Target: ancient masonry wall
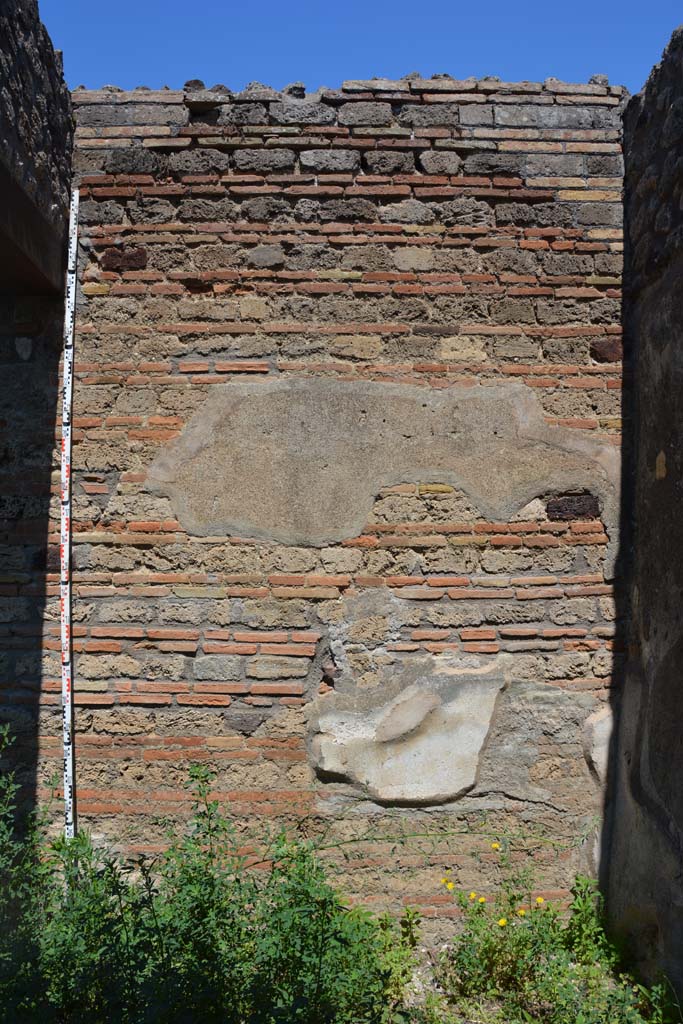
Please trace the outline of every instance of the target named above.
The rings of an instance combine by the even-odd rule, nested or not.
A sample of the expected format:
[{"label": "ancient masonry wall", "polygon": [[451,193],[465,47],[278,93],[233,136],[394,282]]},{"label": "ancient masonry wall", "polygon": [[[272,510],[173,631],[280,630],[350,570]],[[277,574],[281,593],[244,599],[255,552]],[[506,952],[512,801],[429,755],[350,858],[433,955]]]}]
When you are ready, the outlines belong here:
[{"label": "ancient masonry wall", "polygon": [[[460,884],[486,889],[496,875],[480,836],[447,835],[418,849],[382,839],[398,832],[514,831],[587,842],[557,855],[551,845],[533,844],[546,892],[563,892],[573,871],[595,857],[611,690],[620,666],[611,577],[617,552],[620,406],[621,89],[597,80],[587,85],[411,78],[349,83],[308,96],[298,84],[280,93],[256,84],[239,94],[190,82],[186,91],[76,91],[77,165],[82,191],[82,285],[78,319],[74,511],[76,689],[80,822],[130,850],[155,849],[168,822],[187,816],[186,770],[190,761],[208,761],[240,827],[303,818],[333,839],[370,837],[354,850],[348,885],[371,902],[409,901],[431,914],[448,913],[437,880],[446,865]],[[41,780],[60,757],[55,608],[42,692]]]},{"label": "ancient masonry wall", "polygon": [[68,205],[68,192],[71,170],[70,136],[72,131],[69,94],[63,79],[61,55],[55,53],[46,30],[39,19],[36,0],[4,0],[0,17],[0,30],[3,42],[0,58],[0,68],[3,87],[0,99],[0,157],[19,185],[32,199],[44,217],[61,228],[65,209]]},{"label": "ancient masonry wall", "polygon": [[73,127],[69,92],[63,79],[61,54],[55,53],[46,30],[40,21],[37,0],[4,0],[0,9],[0,213],[0,291],[4,294],[12,290],[61,291],[63,284],[63,238],[70,180]]},{"label": "ancient masonry wall", "polygon": [[[48,545],[52,572],[59,568],[59,550],[47,537],[59,516],[56,491],[51,495],[52,474],[58,465],[55,443],[55,413],[57,404],[61,337],[64,242],[70,178],[73,131],[70,94],[63,80],[60,55],[55,53],[39,18],[36,0],[4,0],[0,7],[0,371],[2,385],[0,389],[0,723],[9,719],[18,738],[10,762],[18,769],[27,805],[34,799],[38,713],[37,708],[41,679],[41,637],[45,615]],[[47,618],[54,622],[52,607]]]},{"label": "ancient masonry wall", "polygon": [[655,67],[643,91],[629,102],[625,118],[626,177],[625,182],[626,245],[624,327],[634,371],[635,447],[630,457],[625,502],[633,537],[626,590],[632,609],[630,653],[615,760],[617,793],[607,886],[613,923],[634,943],[644,969],[652,975],[662,967],[682,992],[683,988],[683,941],[681,869],[683,853],[683,803],[680,783],[683,764],[680,723],[683,711],[681,601],[683,582],[683,526],[680,513],[683,470],[681,374],[683,370],[682,226],[683,80],[683,29],[675,32],[659,66]]}]

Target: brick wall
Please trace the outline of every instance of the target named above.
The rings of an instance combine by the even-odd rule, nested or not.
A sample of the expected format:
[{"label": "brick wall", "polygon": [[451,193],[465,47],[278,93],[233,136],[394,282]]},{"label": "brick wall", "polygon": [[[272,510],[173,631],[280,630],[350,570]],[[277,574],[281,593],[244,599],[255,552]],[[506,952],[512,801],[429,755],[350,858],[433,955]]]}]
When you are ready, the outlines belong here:
[{"label": "brick wall", "polygon": [[[610,692],[620,673],[612,582],[618,539],[618,453],[620,424],[621,90],[598,80],[586,85],[413,78],[350,83],[309,96],[297,85],[279,93],[256,83],[239,94],[190,82],[185,91],[75,91],[77,165],[82,191],[82,288],[78,315],[74,511],[76,696],[81,824],[133,851],[161,844],[166,820],[183,820],[190,804],[182,783],[189,762],[204,759],[218,770],[217,789],[246,833],[259,820],[298,821],[339,840],[366,835],[348,868],[351,888],[371,901],[408,900],[433,915],[444,912],[437,876],[448,865],[464,885],[487,886],[493,871],[468,829],[521,831],[586,842],[559,857],[545,844],[534,845],[546,891],[563,891],[573,871],[598,855],[593,819],[601,812]],[[42,778],[59,759],[57,622],[54,608],[43,689]],[[442,836],[398,847],[385,838],[402,830]]]}]

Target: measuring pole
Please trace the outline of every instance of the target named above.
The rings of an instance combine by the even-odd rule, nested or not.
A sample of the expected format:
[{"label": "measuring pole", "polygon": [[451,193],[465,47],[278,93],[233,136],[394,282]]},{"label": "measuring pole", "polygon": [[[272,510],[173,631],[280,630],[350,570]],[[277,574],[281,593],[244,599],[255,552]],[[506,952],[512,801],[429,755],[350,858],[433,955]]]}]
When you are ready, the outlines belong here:
[{"label": "measuring pole", "polygon": [[74,741],[72,644],[71,615],[71,469],[75,307],[77,273],[79,192],[75,189],[71,195],[69,226],[64,327],[62,411],[60,516],[60,606],[63,751],[64,827],[66,839],[74,838],[76,831],[75,770]]}]

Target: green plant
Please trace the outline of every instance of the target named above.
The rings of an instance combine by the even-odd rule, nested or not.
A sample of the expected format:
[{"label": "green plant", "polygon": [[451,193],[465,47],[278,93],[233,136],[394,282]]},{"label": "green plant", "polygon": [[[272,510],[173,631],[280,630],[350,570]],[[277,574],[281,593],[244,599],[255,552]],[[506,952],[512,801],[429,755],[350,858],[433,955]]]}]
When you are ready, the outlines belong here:
[{"label": "green plant", "polygon": [[386,1002],[383,1021],[401,1021],[411,1019],[401,1012],[406,989],[411,980],[418,962],[417,951],[421,921],[419,912],[411,908],[405,908],[398,924],[390,914],[382,914],[379,919],[382,941],[382,953],[385,970],[385,998]]},{"label": "green plant", "polygon": [[564,934],[564,940],[567,947],[581,964],[589,964],[597,961],[607,966],[617,966],[618,960],[615,947],[607,939],[604,924],[604,911],[603,898],[594,881],[586,876],[578,875],[571,890],[572,900],[569,908],[570,914]]},{"label": "green plant", "polygon": [[403,990],[412,970],[418,921],[409,910],[399,922],[347,904],[328,881],[312,844],[280,834],[265,845],[260,864],[248,867],[232,825],[211,797],[212,775],[204,766],[193,766],[188,783],[193,795],[193,813],[187,832],[154,862],[124,863],[95,848],[86,833],[71,841],[48,839],[42,820],[35,818],[26,836],[18,836],[13,826],[17,788],[10,774],[0,778],[0,1018],[6,1024],[40,1020],[42,1024],[110,1024],[187,1024],[200,1020],[205,1024],[384,1024],[399,1020]]},{"label": "green plant", "polygon": [[[462,1024],[463,1020],[487,1024],[666,1024],[676,1021],[665,985],[647,989],[625,973],[604,931],[600,896],[588,878],[577,878],[567,919],[535,893],[529,871],[515,869],[508,840],[490,844],[499,855],[501,886],[495,897],[457,893],[464,920],[463,932],[451,943],[435,971],[439,990],[427,988],[418,1006],[406,998],[419,962],[419,914],[407,908],[399,919],[348,904],[329,880],[314,844],[281,832],[260,843],[258,864],[244,856],[239,835],[212,795],[213,775],[205,766],[194,765],[188,775],[194,810],[186,830],[156,859],[125,862],[96,847],[85,832],[73,840],[49,839],[46,812],[32,816],[21,831],[16,827],[17,785],[11,773],[0,774],[0,1024],[251,1024]],[[0,730],[0,754],[10,739],[7,730]],[[454,882],[444,878],[447,891],[455,890]]]},{"label": "green plant", "polygon": [[[472,892],[455,894],[464,918],[463,929],[443,955],[436,976],[448,1000],[457,1011],[488,1003],[481,1021],[503,1020],[523,1024],[661,1024],[682,1020],[663,983],[647,989],[621,969],[618,952],[608,939],[604,928],[602,900],[591,880],[579,875],[572,889],[572,900],[566,922],[554,906],[533,893],[532,878],[527,870],[514,870],[508,845],[495,842],[491,847],[500,853],[501,889],[491,900]],[[453,887],[448,878],[443,880],[449,889]]]},{"label": "green plant", "polygon": [[[50,867],[45,861],[45,821],[47,814],[30,816],[19,825],[17,811],[18,786],[12,772],[0,772],[0,1011],[7,1020],[31,1019],[28,1015],[39,1015],[43,1005],[43,978],[37,976],[36,965],[40,957],[40,925],[45,907],[49,901],[52,884]],[[12,742],[7,725],[0,727],[0,758]]]}]

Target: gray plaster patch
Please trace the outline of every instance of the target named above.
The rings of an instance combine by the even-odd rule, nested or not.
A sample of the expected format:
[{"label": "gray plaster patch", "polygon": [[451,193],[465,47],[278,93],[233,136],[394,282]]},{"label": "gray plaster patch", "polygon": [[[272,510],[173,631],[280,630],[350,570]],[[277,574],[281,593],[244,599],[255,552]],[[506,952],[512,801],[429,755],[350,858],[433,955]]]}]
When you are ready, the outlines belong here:
[{"label": "gray plaster patch", "polygon": [[311,723],[311,762],[323,778],[334,778],[352,783],[378,803],[413,805],[439,804],[458,799],[476,785],[480,756],[491,724],[498,695],[506,682],[498,662],[492,669],[463,665],[462,660],[425,656],[404,668],[396,667],[394,679],[386,686],[348,694],[332,693],[317,700]]},{"label": "gray plaster patch", "polygon": [[585,722],[583,737],[584,755],[588,765],[602,786],[607,784],[614,719],[612,708],[606,706],[593,713]]},{"label": "gray plaster patch", "polygon": [[[612,751],[612,741],[614,726],[614,713],[612,707],[606,706],[598,709],[585,720],[583,731],[583,750],[587,765],[602,791],[607,794],[611,771]],[[601,877],[601,862],[605,845],[603,832],[605,819],[604,815],[587,838],[586,853],[589,859],[589,868],[595,877]]]},{"label": "gray plaster patch", "polygon": [[[498,794],[517,801],[542,804],[565,813],[589,813],[597,807],[598,793],[591,787],[587,788],[588,770],[583,758],[582,732],[586,719],[596,708],[596,699],[592,694],[564,690],[541,681],[541,672],[536,679],[519,679],[519,658],[513,655],[509,670],[510,682],[500,700],[487,743],[487,757],[482,759],[477,784],[477,794]],[[573,765],[571,772],[557,772],[558,764]]]},{"label": "gray plaster patch", "polygon": [[217,388],[191,418],[180,436],[159,454],[148,470],[147,483],[154,492],[168,496],[183,527],[194,535],[234,534],[288,543],[321,546],[359,535],[371,510],[374,497],[381,488],[403,482],[444,482],[464,492],[485,516],[506,520],[536,496],[587,488],[599,496],[610,537],[611,557],[615,555],[617,531],[618,454],[614,448],[575,430],[547,425],[538,399],[522,384],[449,388],[437,391],[414,386],[368,382],[341,382],[319,379],[287,379],[259,384],[233,384]]}]

